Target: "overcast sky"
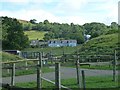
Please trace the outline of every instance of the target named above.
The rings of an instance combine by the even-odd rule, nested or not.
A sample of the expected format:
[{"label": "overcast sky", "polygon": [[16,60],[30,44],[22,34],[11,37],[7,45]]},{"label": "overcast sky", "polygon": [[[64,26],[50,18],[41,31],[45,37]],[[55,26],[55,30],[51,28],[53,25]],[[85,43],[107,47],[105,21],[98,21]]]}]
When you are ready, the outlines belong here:
[{"label": "overcast sky", "polygon": [[118,22],[118,1],[120,0],[0,0],[0,16],[5,16],[14,17],[14,18],[26,20],[35,19],[39,22],[42,22],[47,19],[48,20],[51,22],[67,23],[69,24],[71,23],[83,25],[84,23],[97,22],[106,23],[104,24],[110,25],[111,22]]}]

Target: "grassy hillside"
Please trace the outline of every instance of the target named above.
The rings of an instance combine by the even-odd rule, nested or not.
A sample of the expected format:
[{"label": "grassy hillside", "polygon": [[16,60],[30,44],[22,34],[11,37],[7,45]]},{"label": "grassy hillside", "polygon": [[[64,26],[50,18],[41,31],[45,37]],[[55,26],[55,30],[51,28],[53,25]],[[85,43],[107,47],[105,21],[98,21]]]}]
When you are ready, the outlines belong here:
[{"label": "grassy hillside", "polygon": [[55,54],[57,55],[62,54],[63,50],[65,53],[73,53],[77,51],[79,51],[80,54],[85,55],[93,55],[97,54],[101,55],[110,54],[114,54],[114,49],[117,48],[118,44],[118,34],[116,33],[117,34],[113,34],[103,35],[96,38],[94,38],[83,44],[76,47],[65,47],[61,48],[63,47],[57,47],[59,48],[55,47],[50,48],[52,47],[42,48],[27,48],[22,51],[41,51],[46,52],[46,53],[51,51]]},{"label": "grassy hillside", "polygon": [[[43,40],[44,34],[48,32],[46,32],[42,31],[44,32],[33,30],[29,30],[31,31],[24,31],[25,35],[28,35],[29,40],[35,40],[36,39]],[[31,26],[29,27],[33,28],[31,27],[35,25],[29,22],[30,21],[22,20],[18,20],[21,24],[22,22],[23,27],[27,26]]]},{"label": "grassy hillside", "polygon": [[117,48],[118,48],[118,33],[113,34],[103,35],[102,35],[96,38],[94,38],[83,44],[81,48],[80,46],[79,53],[84,54],[91,54],[89,55],[93,54],[91,55],[98,54],[103,54],[101,55],[110,54],[114,54],[114,49]]},{"label": "grassy hillside", "polygon": [[30,21],[18,19],[19,22],[23,24],[28,24],[29,22]]},{"label": "grassy hillside", "polygon": [[19,60],[22,59],[22,58],[16,55],[11,54],[4,52],[0,52],[0,56],[2,57],[2,62],[7,61]]},{"label": "grassy hillside", "polygon": [[26,20],[22,20],[18,19],[18,20],[22,25],[24,29],[24,26],[32,26],[33,24]]},{"label": "grassy hillside", "polygon": [[35,39],[43,40],[44,34],[48,32],[43,32],[31,30],[32,31],[25,31],[25,35],[28,35],[29,40],[37,40]]}]

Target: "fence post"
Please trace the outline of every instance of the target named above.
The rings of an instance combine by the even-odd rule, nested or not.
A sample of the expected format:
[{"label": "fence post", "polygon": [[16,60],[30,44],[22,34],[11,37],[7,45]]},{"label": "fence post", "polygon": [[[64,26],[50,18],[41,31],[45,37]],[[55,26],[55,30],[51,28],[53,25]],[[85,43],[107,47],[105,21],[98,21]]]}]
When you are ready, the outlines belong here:
[{"label": "fence post", "polygon": [[113,81],[116,81],[116,49],[114,52],[114,56],[113,65]]},{"label": "fence post", "polygon": [[50,60],[53,65],[52,53],[50,50]]},{"label": "fence post", "polygon": [[14,86],[15,84],[15,63],[12,63],[12,68],[11,81],[11,86]]},{"label": "fence post", "polygon": [[61,62],[64,63],[65,62],[65,58],[64,55],[65,57],[64,51],[63,49],[63,52]]},{"label": "fence post", "polygon": [[26,70],[28,70],[27,65],[28,67],[28,62],[27,61],[25,62]]},{"label": "fence post", "polygon": [[43,53],[42,51],[42,57],[46,56],[45,55],[44,51]]},{"label": "fence post", "polygon": [[77,83],[80,89],[81,86],[80,83],[80,76],[79,63],[79,59],[77,59],[76,62],[76,66],[77,78]]},{"label": "fence post", "polygon": [[28,52],[26,52],[26,57],[28,60]]},{"label": "fence post", "polygon": [[60,69],[60,64],[61,63],[57,62],[55,64],[55,88],[56,86],[57,90],[61,90],[61,82]]},{"label": "fence post", "polygon": [[[10,73],[10,71],[11,70],[7,69],[7,73]],[[10,66],[9,63],[8,66]],[[7,61],[8,63],[8,60]]]},{"label": "fence post", "polygon": [[83,90],[86,90],[85,79],[85,75],[84,70],[80,71],[82,72],[82,81],[83,85],[82,83],[83,87]]},{"label": "fence post", "polygon": [[42,70],[42,54],[41,53],[37,53],[39,54],[39,62],[37,66],[37,90],[41,90],[42,88],[42,81],[41,76],[42,72],[41,68]]},{"label": "fence post", "polygon": [[34,52],[34,58],[37,58],[37,54],[38,53]]},{"label": "fence post", "polygon": [[40,55],[39,57],[39,52],[36,52],[38,61],[37,60],[37,65],[39,65],[39,59]]}]

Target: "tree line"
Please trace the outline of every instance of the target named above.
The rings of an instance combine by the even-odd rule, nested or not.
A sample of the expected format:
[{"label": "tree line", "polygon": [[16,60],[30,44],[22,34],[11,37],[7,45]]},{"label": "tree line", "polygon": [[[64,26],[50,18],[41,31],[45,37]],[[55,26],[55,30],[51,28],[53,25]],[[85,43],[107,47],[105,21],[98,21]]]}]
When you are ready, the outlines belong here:
[{"label": "tree line", "polygon": [[[45,31],[49,32],[45,34],[44,40],[46,41],[52,39],[76,39],[79,44],[84,43],[85,41],[84,35],[86,34],[87,36],[87,34],[91,35],[91,38],[97,37],[104,34],[108,34],[117,33],[118,31],[118,24],[116,22],[112,22],[110,26],[109,24],[109,26],[104,24],[104,23],[95,22],[89,23],[85,23],[84,25],[80,25],[72,23],[71,24],[63,23],[62,24],[54,22],[55,23],[51,23],[47,20],[43,20],[45,21],[37,23],[35,22],[38,20],[32,19],[30,20],[28,25],[23,24],[24,31],[25,30],[36,30],[41,31]],[[28,27],[30,28],[25,28]]]}]

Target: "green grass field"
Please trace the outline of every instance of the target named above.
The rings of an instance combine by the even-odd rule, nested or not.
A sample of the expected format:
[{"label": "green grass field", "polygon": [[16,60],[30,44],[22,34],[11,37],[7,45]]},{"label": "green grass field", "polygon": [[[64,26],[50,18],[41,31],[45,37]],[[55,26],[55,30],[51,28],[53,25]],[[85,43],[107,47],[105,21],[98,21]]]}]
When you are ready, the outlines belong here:
[{"label": "green grass field", "polygon": [[80,46],[75,46],[77,47],[53,47],[39,48],[27,48],[21,51],[23,51],[28,52],[26,51],[31,52],[40,52],[49,53],[51,51],[53,55],[62,55],[64,50],[65,55],[66,54],[71,54],[75,52]]},{"label": "green grass field", "polygon": [[44,32],[32,30],[30,31],[24,31],[25,35],[27,35],[30,41],[33,40],[40,39],[38,40],[43,40],[44,34],[48,32]]},{"label": "green grass field", "polygon": [[[114,88],[118,87],[118,82],[116,81],[117,82],[112,81],[112,76],[97,76],[99,77],[95,76],[88,76],[90,77],[85,77],[86,83],[86,88]],[[70,78],[72,79],[63,79],[61,80],[61,84],[67,87],[72,88],[78,88],[77,81],[75,78]],[[30,82],[28,83],[17,83],[16,86],[27,88],[35,88],[36,86],[36,82]],[[54,88],[54,85],[50,83],[43,80],[42,87],[45,88]]]}]

